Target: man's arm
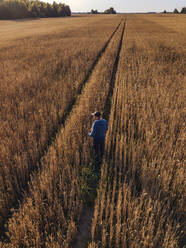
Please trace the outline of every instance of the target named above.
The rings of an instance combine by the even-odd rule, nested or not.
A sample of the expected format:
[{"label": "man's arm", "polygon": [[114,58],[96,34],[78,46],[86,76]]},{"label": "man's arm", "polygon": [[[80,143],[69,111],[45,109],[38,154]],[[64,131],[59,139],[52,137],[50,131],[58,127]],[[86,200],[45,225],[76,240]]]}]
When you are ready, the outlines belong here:
[{"label": "man's arm", "polygon": [[96,129],[95,121],[92,126],[91,131],[88,135],[92,137],[95,137]]}]

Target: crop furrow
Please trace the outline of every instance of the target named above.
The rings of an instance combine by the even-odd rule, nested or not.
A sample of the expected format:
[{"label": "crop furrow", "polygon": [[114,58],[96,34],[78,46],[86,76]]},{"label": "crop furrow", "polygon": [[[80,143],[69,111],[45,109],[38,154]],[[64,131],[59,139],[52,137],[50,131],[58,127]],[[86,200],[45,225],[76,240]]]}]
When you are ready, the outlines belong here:
[{"label": "crop furrow", "polygon": [[123,44],[124,38],[124,34],[125,30],[126,20],[125,20],[123,28],[120,42],[119,46],[118,51],[115,62],[112,75],[110,87],[106,102],[104,109],[104,111],[103,116],[108,119],[109,117],[110,112],[111,108],[112,98],[114,86],[116,78],[116,74],[117,72],[118,66],[121,50]]}]

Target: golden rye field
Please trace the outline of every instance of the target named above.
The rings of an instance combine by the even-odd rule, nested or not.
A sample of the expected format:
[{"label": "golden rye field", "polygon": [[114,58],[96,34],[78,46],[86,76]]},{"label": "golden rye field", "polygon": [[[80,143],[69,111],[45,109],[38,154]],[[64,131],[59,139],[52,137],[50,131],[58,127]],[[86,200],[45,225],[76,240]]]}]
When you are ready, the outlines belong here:
[{"label": "golden rye field", "polygon": [[[80,17],[14,22],[0,22],[1,32],[3,38],[0,43],[0,154],[0,215],[2,240],[1,247],[71,247],[75,236],[79,235],[77,231],[82,211],[87,204],[91,204],[94,209],[94,217],[92,221],[92,239],[84,247],[183,247],[184,241],[185,182],[184,153],[184,88],[186,79],[185,74],[186,36],[184,32],[186,17],[182,15],[118,15],[113,17],[101,15],[97,17]],[[90,113],[97,109],[101,110],[109,121],[109,130],[106,143],[106,149],[95,205],[94,200],[98,175],[94,173],[91,142],[87,135],[91,125]]]},{"label": "golden rye field", "polygon": [[[1,139],[0,148],[1,151],[0,156],[1,165],[0,170],[0,221],[5,221],[9,213],[9,209],[13,207],[22,196],[22,191],[26,188],[31,172],[41,166],[38,163],[55,137],[55,133],[64,121],[79,93],[87,77],[101,50],[119,23],[120,19],[116,17],[107,20],[106,25],[101,21],[102,19],[96,21],[92,19],[86,20],[82,19],[79,25],[75,25],[65,30],[62,25],[62,31],[59,30],[47,35],[22,39],[15,41],[13,46],[5,47],[0,50],[1,61],[0,76],[1,74],[0,89],[0,119],[1,117],[0,134]],[[63,25],[63,19],[60,24]]]},{"label": "golden rye field", "polygon": [[[60,130],[55,141],[51,146],[46,155],[42,160],[41,168],[43,168],[40,173],[32,177],[30,185],[29,193],[19,210],[9,221],[9,234],[11,242],[10,247],[20,247],[21,244],[27,247],[68,247],[74,235],[76,228],[75,220],[77,221],[81,212],[82,204],[82,189],[81,184],[84,184],[82,172],[86,170],[90,159],[89,138],[87,134],[89,130],[89,126],[82,128],[86,121],[90,124],[91,117],[89,113],[96,108],[100,107],[101,110],[104,110],[104,106],[107,99],[114,64],[123,27],[123,23],[121,24],[104,55],[100,60],[85,87],[66,123],[65,127]],[[103,84],[105,86],[104,91],[97,91]],[[38,230],[38,235],[35,237],[35,230]],[[105,62],[108,65],[105,67]]]}]

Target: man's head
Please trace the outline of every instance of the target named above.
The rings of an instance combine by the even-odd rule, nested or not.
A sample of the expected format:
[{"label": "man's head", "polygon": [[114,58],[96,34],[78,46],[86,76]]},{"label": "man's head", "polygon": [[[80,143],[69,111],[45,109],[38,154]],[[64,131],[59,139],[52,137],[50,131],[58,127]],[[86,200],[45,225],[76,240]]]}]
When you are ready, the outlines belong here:
[{"label": "man's head", "polygon": [[95,112],[91,114],[93,115],[95,120],[99,120],[101,117],[101,113],[99,111],[95,111]]}]

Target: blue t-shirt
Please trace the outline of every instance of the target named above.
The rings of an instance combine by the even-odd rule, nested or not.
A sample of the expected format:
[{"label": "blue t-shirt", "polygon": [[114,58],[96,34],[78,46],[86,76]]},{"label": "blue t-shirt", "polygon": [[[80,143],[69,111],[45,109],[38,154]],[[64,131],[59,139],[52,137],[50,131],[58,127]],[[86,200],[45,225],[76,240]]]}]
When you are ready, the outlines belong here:
[{"label": "blue t-shirt", "polygon": [[99,120],[95,120],[92,126],[91,133],[89,133],[89,137],[90,136],[94,138],[94,140],[101,140],[99,141],[105,140],[106,133],[108,129],[108,124],[106,120],[105,119],[101,119]]}]

